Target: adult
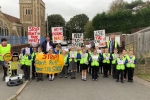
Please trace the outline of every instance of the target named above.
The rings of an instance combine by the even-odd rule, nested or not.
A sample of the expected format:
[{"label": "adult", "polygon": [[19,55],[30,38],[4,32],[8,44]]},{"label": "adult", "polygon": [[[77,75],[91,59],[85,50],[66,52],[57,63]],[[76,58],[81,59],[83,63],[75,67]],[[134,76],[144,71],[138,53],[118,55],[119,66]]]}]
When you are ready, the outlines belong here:
[{"label": "adult", "polygon": [[3,58],[3,56],[7,53],[12,53],[11,50],[11,44],[7,44],[7,39],[6,38],[2,38],[1,40],[0,49],[0,64],[3,68],[4,73],[3,80],[4,82],[5,80],[6,75],[7,77],[7,67],[5,66],[5,62]]},{"label": "adult", "polygon": [[51,49],[55,48],[54,44],[53,43],[50,39],[50,36],[48,35],[47,34],[46,39],[42,44],[42,50],[46,55],[48,53],[49,49]]},{"label": "adult", "polygon": [[114,49],[117,49],[119,52],[119,45],[117,41],[115,41],[115,35],[113,34],[110,36],[111,40],[109,41],[107,41],[107,47],[109,50],[109,51],[111,54],[114,53]]}]

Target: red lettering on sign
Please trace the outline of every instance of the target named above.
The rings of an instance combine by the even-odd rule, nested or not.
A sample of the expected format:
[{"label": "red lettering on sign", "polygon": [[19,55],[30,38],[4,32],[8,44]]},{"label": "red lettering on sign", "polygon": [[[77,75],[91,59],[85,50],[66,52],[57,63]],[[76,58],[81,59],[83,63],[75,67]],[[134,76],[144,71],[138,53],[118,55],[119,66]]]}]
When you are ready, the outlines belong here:
[{"label": "red lettering on sign", "polygon": [[63,35],[62,32],[53,32],[52,35],[55,36],[59,35],[59,36]]},{"label": "red lettering on sign", "polygon": [[96,40],[102,40],[102,37],[100,36],[95,36]]},{"label": "red lettering on sign", "polygon": [[31,34],[31,38],[35,38],[38,39],[38,36],[32,35]]},{"label": "red lettering on sign", "polygon": [[44,54],[42,59],[58,59],[59,57],[59,55],[53,54]]},{"label": "red lettering on sign", "polygon": [[40,39],[29,39],[28,42],[31,43],[33,42],[40,43]]},{"label": "red lettering on sign", "polygon": [[38,31],[39,29],[39,27],[29,27],[29,31]]}]

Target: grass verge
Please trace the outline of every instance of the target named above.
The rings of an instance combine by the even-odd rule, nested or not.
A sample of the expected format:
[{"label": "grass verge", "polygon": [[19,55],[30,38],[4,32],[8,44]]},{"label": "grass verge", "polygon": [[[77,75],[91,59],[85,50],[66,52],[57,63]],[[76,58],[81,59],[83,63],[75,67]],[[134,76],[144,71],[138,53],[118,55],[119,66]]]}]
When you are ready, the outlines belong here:
[{"label": "grass verge", "polygon": [[146,74],[140,74],[136,75],[136,76],[145,80],[149,82],[150,82],[150,73]]}]

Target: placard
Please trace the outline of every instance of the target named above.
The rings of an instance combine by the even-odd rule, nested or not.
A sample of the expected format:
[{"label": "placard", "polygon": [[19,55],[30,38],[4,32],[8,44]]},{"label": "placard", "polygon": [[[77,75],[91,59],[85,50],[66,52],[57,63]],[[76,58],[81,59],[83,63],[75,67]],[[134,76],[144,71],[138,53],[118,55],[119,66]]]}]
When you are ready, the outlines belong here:
[{"label": "placard", "polygon": [[28,29],[28,43],[34,43],[32,42],[37,43],[39,44],[40,42],[40,27],[29,26]]},{"label": "placard", "polygon": [[98,31],[94,31],[94,36],[95,42],[95,46],[101,47],[105,47],[106,45],[105,31],[106,30],[96,30]]},{"label": "placard", "polygon": [[76,47],[81,47],[83,42],[83,33],[72,33],[72,45]]},{"label": "placard", "polygon": [[52,37],[53,43],[61,43],[62,42],[64,38],[63,33],[63,27],[52,27]]},{"label": "placard", "polygon": [[62,71],[64,64],[64,60],[63,55],[59,54],[60,55],[56,54],[37,54],[36,57],[35,61],[36,71],[38,73],[52,74],[56,73],[60,73]]},{"label": "placard", "polygon": [[10,61],[11,61],[12,57],[12,54],[11,53],[7,53],[3,55],[3,60],[7,62]]}]

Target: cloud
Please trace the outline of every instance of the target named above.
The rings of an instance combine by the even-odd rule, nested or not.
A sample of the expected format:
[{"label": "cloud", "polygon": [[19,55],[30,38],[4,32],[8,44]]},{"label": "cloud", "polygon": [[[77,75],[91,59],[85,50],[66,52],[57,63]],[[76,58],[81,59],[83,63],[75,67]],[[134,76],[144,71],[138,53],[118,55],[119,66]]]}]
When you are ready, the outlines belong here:
[{"label": "cloud", "polygon": [[[67,21],[74,16],[78,14],[82,14],[82,13],[86,14],[91,20],[97,13],[100,13],[104,11],[107,11],[109,8],[109,6],[112,1],[113,0],[42,0],[45,2],[46,8],[46,14],[61,14],[66,21]],[[1,10],[5,13],[7,13],[8,14],[19,18],[20,14],[19,16],[19,0],[0,0],[0,6],[2,6]],[[132,0],[124,0],[129,2]]]}]

